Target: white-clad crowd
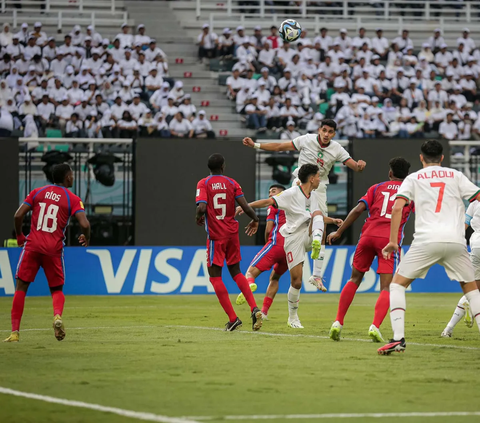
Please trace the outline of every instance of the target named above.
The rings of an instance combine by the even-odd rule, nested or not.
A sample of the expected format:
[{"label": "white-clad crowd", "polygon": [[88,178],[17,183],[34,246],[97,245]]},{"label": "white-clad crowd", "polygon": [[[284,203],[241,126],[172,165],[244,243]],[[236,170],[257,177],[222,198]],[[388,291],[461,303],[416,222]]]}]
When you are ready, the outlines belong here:
[{"label": "white-clad crowd", "polygon": [[270,35],[264,37],[261,27],[255,27],[253,36],[246,35],[243,26],[237,27],[234,36],[229,28],[225,28],[221,37],[211,33],[205,24],[202,34],[211,36],[216,55],[232,55],[235,64],[226,82],[227,87],[226,96],[235,103],[236,111],[244,115],[247,127],[261,131],[269,129],[286,129],[293,122],[293,128],[313,130],[323,117],[334,118],[338,121],[340,135],[347,137],[423,137],[425,133],[438,133],[445,139],[480,139],[479,97],[480,52],[468,28],[464,28],[454,45],[447,46],[439,28],[420,46],[414,46],[407,30],[403,30],[395,39],[389,40],[383,36],[383,31],[380,27],[371,35],[363,27],[352,38],[346,29],[341,29],[333,38],[324,27],[317,36],[311,38],[305,29],[296,43],[283,43],[275,27],[270,28]]},{"label": "white-clad crowd", "polygon": [[75,25],[70,33],[65,35],[61,45],[42,31],[42,24],[38,21],[31,30],[26,22],[21,25],[20,31],[14,33],[8,24],[4,24],[0,36],[0,121],[11,122],[4,128],[23,130],[26,137],[44,136],[49,128],[58,129],[67,137],[88,137],[92,138],[149,136],[174,137],[215,137],[214,133],[204,111],[197,112],[189,94],[184,93],[182,81],[170,79],[167,56],[157,44],[155,39],[149,37],[143,24],[137,25],[136,34],[132,34],[128,24],[122,24],[120,33],[111,40],[102,37],[90,24],[84,33],[79,25]]}]

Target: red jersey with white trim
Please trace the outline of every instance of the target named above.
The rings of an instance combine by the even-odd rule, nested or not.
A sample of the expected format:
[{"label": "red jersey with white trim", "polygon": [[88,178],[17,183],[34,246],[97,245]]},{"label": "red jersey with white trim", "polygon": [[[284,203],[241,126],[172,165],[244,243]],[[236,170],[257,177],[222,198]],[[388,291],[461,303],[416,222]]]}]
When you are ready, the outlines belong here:
[{"label": "red jersey with white trim", "polygon": [[282,247],[284,246],[284,238],[279,232],[281,228],[286,222],[285,211],[281,210],[274,207],[268,207],[267,221],[273,221],[274,225],[269,235],[268,242]]},{"label": "red jersey with white trim", "polygon": [[[362,229],[362,236],[366,236],[386,238],[390,238],[390,226],[392,209],[394,204],[399,187],[402,185],[402,181],[387,181],[371,186],[367,192],[359,201],[366,205],[369,215],[366,220]],[[399,231],[399,244],[403,237],[403,229],[412,211],[414,211],[414,203],[410,202],[403,208],[401,224]]]},{"label": "red jersey with white trim", "polygon": [[197,205],[202,202],[207,204],[207,208],[205,216],[205,226],[209,239],[216,240],[232,237],[231,236],[238,233],[238,222],[235,218],[236,203],[236,199],[244,195],[241,187],[234,179],[221,175],[212,175],[199,181],[197,185],[196,200]]},{"label": "red jersey with white trim", "polygon": [[30,232],[24,247],[26,251],[33,251],[52,256],[57,256],[61,255],[64,247],[65,231],[71,217],[77,213],[85,211],[81,199],[66,188],[58,185],[50,185],[34,189],[23,202],[31,207],[32,213]]}]

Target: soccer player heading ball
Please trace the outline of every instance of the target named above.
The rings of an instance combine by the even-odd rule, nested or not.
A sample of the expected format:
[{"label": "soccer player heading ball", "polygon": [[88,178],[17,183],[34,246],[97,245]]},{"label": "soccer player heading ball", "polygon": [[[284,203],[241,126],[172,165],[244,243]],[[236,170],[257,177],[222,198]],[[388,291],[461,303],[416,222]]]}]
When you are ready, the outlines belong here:
[{"label": "soccer player heading ball", "polygon": [[[65,235],[65,231],[71,216],[76,216],[83,233],[79,238],[80,245],[88,246],[90,238],[90,225],[86,217],[83,204],[79,197],[67,189],[73,186],[74,176],[72,170],[68,164],[58,164],[52,168],[53,184],[35,189],[27,197],[15,214],[14,219],[18,245],[23,248],[18,264],[16,278],[16,290],[14,295],[11,313],[12,333],[4,342],[18,342],[20,324],[24,308],[26,294],[30,285],[34,281],[40,267],[44,269],[52,297],[54,314],[53,326],[56,339],[60,341],[66,336],[62,317],[65,300],[63,289],[65,281],[63,251]],[[25,215],[32,210],[32,215],[30,232],[27,239],[22,232],[22,226]]]},{"label": "soccer player heading ball", "polygon": [[230,301],[228,293],[222,279],[222,270],[225,259],[232,277],[245,297],[251,309],[252,329],[257,332],[262,327],[262,314],[257,306],[252,292],[246,279],[240,270],[241,252],[238,232],[239,226],[235,219],[236,201],[252,220],[246,228],[246,232],[250,237],[257,232],[259,219],[247,202],[240,186],[235,180],[224,175],[225,165],[225,158],[219,154],[212,154],[208,160],[208,165],[211,175],[198,182],[196,196],[196,220],[198,225],[205,226],[207,233],[207,265],[210,279],[218,299],[229,319],[225,326],[225,331],[232,331],[242,326],[242,322],[237,316]]}]

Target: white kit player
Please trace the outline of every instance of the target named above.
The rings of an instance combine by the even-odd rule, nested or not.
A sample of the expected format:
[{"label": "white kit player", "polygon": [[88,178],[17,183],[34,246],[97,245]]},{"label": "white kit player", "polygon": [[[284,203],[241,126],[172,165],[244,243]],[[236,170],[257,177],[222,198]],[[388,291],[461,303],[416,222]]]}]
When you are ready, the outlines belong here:
[{"label": "white kit player", "polygon": [[464,232],[464,218],[465,210],[463,200],[474,201],[479,199],[480,190],[459,171],[441,166],[444,157],[442,144],[435,140],[428,140],[422,144],[420,158],[424,168],[409,175],[403,182],[398,191],[392,212],[390,241],[383,251],[384,258],[389,258],[394,251],[398,251],[398,232],[404,206],[412,200],[415,204],[415,229],[414,240],[409,250],[402,259],[390,287],[390,315],[394,338],[386,345],[378,349],[378,354],[387,355],[394,351],[404,351],[406,347],[404,333],[406,301],[405,294],[407,287],[417,278],[425,278],[429,269],[435,264],[443,265],[450,280],[458,280],[469,304],[472,313],[480,330],[480,293],[475,282],[474,270],[468,254]]},{"label": "white kit player", "polygon": [[[324,228],[324,222],[340,225],[344,222],[340,219],[324,218],[314,203],[313,190],[317,189],[320,183],[320,172],[318,166],[314,164],[305,164],[297,171],[300,184],[283,191],[271,198],[257,201],[250,203],[251,208],[258,208],[273,207],[285,211],[286,222],[280,230],[281,235],[285,238],[284,247],[291,278],[291,285],[288,292],[288,299],[289,317],[287,323],[289,327],[296,329],[303,328],[298,315],[298,308],[303,271],[303,264],[306,252],[311,251],[313,239],[322,239]],[[321,279],[313,276],[308,281],[322,291],[326,291]]]},{"label": "white kit player", "polygon": [[[470,238],[470,244],[471,250],[470,257],[474,270],[477,287],[480,289],[480,204],[477,200],[470,203],[470,204],[466,212],[465,221],[465,231],[470,225],[474,232],[473,232]],[[463,317],[466,324],[469,328],[473,327],[474,319],[471,312],[469,303],[465,295],[459,300],[451,319],[441,334],[442,337],[452,337],[453,329]]]},{"label": "white kit player", "polygon": [[[308,134],[298,137],[291,141],[284,142],[262,143],[255,143],[251,138],[247,137],[243,139],[243,144],[249,147],[274,152],[295,151],[299,151],[298,167],[293,174],[295,178],[293,185],[299,185],[298,174],[298,169],[305,164],[312,164],[317,165],[320,169],[320,185],[312,194],[312,199],[315,209],[320,211],[322,218],[328,216],[327,201],[327,197],[326,193],[329,182],[328,175],[331,169],[336,162],[341,162],[348,167],[356,172],[362,172],[367,164],[362,160],[356,161],[352,159],[347,151],[337,142],[332,140],[336,133],[337,123],[331,119],[325,119],[322,122],[317,135],[313,134]],[[313,275],[318,278],[321,278],[325,251],[325,236],[322,240],[314,239],[312,249],[312,257],[314,260],[314,270]]]}]

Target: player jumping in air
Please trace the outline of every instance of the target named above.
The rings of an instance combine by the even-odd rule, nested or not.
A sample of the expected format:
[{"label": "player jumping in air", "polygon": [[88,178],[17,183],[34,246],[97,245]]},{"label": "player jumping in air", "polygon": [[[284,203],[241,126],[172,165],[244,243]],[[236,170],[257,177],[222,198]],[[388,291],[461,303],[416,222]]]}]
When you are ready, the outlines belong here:
[{"label": "player jumping in air", "polygon": [[[318,188],[321,176],[318,166],[313,164],[304,164],[299,170],[298,174],[301,184],[290,188],[269,199],[255,201],[249,205],[253,208],[273,207],[285,211],[286,222],[279,232],[285,237],[284,248],[291,277],[291,285],[288,292],[288,299],[289,317],[287,323],[289,327],[296,329],[303,328],[298,315],[298,310],[300,291],[302,285],[303,265],[305,258],[305,253],[312,250],[312,241],[314,236],[321,237],[324,230],[324,223],[342,224],[342,220],[323,217],[320,211],[315,209],[316,205],[313,201],[312,191]],[[320,291],[326,291],[321,280],[312,276],[311,281]]]},{"label": "player jumping in air", "polygon": [[[276,143],[255,143],[252,139],[247,137],[243,139],[243,144],[249,147],[266,151],[276,152],[289,151],[299,151],[298,166],[299,169],[303,164],[312,164],[317,165],[320,169],[320,185],[312,194],[312,200],[314,204],[314,209],[320,212],[318,220],[328,216],[327,199],[326,191],[329,182],[328,175],[331,169],[336,162],[341,162],[356,172],[362,172],[367,164],[361,160],[357,162],[352,159],[347,151],[337,142],[332,140],[336,133],[337,123],[331,119],[325,119],[322,122],[317,135],[313,134],[308,134],[298,137],[291,141]],[[313,276],[321,282],[324,257],[325,253],[325,238],[320,238],[313,236],[312,257],[314,260],[314,267]],[[292,185],[297,185],[300,183],[298,177],[298,168],[292,173],[295,179]]]},{"label": "player jumping in air", "polygon": [[[40,267],[44,269],[52,297],[54,314],[53,326],[56,339],[60,341],[65,338],[65,330],[62,317],[65,300],[63,292],[63,287],[65,280],[63,251],[65,235],[65,230],[68,225],[71,215],[76,217],[82,230],[79,240],[81,245],[88,246],[90,238],[90,225],[86,217],[83,204],[79,197],[68,190],[73,185],[74,177],[72,170],[68,164],[60,164],[53,167],[52,172],[54,184],[35,189],[27,197],[14,216],[16,233],[18,245],[23,247],[18,264],[16,276],[16,290],[14,295],[11,313],[12,333],[4,342],[18,342],[20,324],[24,308],[25,298],[30,284],[34,281]],[[29,235],[25,237],[22,232],[22,226],[25,215],[32,210],[31,226]]]},{"label": "player jumping in air", "polygon": [[[255,292],[257,288],[254,280],[262,273],[273,268],[261,311],[264,319],[267,319],[268,311],[271,306],[279,287],[279,279],[288,269],[284,248],[284,237],[281,235],[280,230],[286,222],[285,212],[274,207],[269,207],[265,232],[265,245],[255,257],[247,270],[246,277],[252,291]],[[274,184],[269,188],[269,199],[286,189],[282,185]],[[246,302],[244,294],[240,293],[237,298],[236,304],[241,305]],[[237,207],[237,214],[243,214],[241,207]]]},{"label": "player jumping in air", "polygon": [[229,295],[222,280],[222,270],[225,259],[232,277],[245,297],[251,309],[252,329],[257,332],[262,327],[262,314],[255,301],[253,294],[245,277],[240,270],[240,264],[241,258],[239,236],[238,232],[239,226],[235,219],[236,201],[252,220],[246,228],[246,232],[250,237],[256,233],[259,219],[247,202],[240,186],[236,181],[224,175],[225,163],[224,157],[219,154],[212,154],[207,161],[211,174],[198,182],[196,196],[196,220],[198,225],[205,226],[207,233],[207,265],[210,279],[218,299],[229,319],[225,326],[225,331],[233,331],[242,326],[242,322],[237,316],[230,301]]},{"label": "player jumping in air", "polygon": [[424,278],[431,266],[438,263],[444,267],[450,279],[459,281],[462,289],[470,305],[471,311],[480,330],[480,293],[475,282],[474,270],[468,254],[464,232],[464,217],[465,211],[463,199],[471,202],[480,198],[480,190],[459,171],[441,166],[444,157],[442,144],[435,140],[428,140],[422,144],[420,158],[424,168],[409,175],[403,182],[398,191],[392,212],[390,237],[390,241],[382,252],[385,258],[389,259],[393,252],[399,252],[398,234],[405,205],[411,201],[415,202],[415,231],[413,243],[401,262],[390,286],[390,314],[394,338],[386,345],[378,349],[378,354],[387,355],[394,351],[404,351],[406,347],[405,332],[406,289],[417,278]]},{"label": "player jumping in air", "polygon": [[[465,221],[465,229],[467,229],[470,225],[474,231],[470,238],[470,246],[471,248],[470,259],[474,268],[476,284],[480,289],[480,203],[477,201],[473,201],[469,206],[466,212]],[[441,334],[442,337],[452,337],[453,329],[463,317],[466,324],[469,328],[473,327],[474,319],[471,312],[469,303],[465,295],[459,300],[451,319]]]},{"label": "player jumping in air", "polygon": [[[376,256],[378,260],[377,272],[380,276],[380,294],[376,303],[373,322],[368,333],[374,342],[384,342],[379,329],[389,309],[389,287],[391,283],[395,266],[394,258],[384,259],[382,255],[382,249],[388,242],[390,234],[390,224],[391,214],[396,194],[403,181],[409,173],[410,163],[399,157],[390,160],[389,180],[372,186],[368,189],[366,194],[359,200],[357,206],[352,209],[341,227],[327,237],[329,244],[339,239],[342,235],[361,215],[365,210],[369,213],[362,230],[353,260],[351,277],[341,292],[336,320],[330,330],[330,339],[339,341],[344,322],[344,318],[363,279],[364,275],[370,268]],[[413,208],[413,202],[409,202],[403,209],[400,227],[398,234],[398,244],[401,245],[404,226]]]}]

